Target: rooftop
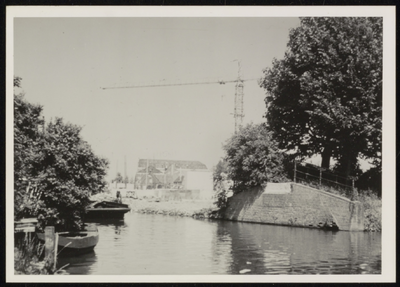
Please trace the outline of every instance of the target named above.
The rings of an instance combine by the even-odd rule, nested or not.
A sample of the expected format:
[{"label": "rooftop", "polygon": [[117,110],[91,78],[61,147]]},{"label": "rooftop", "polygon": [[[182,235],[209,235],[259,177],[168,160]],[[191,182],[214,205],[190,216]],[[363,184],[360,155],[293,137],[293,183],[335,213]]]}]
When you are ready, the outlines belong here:
[{"label": "rooftop", "polygon": [[171,160],[151,159],[139,159],[138,166],[141,170],[141,168],[146,168],[148,163],[148,166],[151,166],[157,169],[168,169],[172,167],[172,166],[177,169],[207,169],[206,165],[202,163],[199,161],[195,161],[175,160]]}]

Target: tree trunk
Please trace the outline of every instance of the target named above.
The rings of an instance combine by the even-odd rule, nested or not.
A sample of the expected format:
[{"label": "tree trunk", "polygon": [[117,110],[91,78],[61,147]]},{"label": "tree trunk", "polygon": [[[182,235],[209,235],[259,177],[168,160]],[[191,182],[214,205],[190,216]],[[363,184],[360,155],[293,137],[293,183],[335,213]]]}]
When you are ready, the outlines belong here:
[{"label": "tree trunk", "polygon": [[343,171],[341,172],[345,173],[346,177],[350,177],[354,175],[357,165],[357,157],[354,155],[349,155],[343,162]]},{"label": "tree trunk", "polygon": [[354,176],[357,166],[357,161],[358,153],[354,152],[353,148],[352,150],[352,145],[354,145],[354,143],[349,143],[348,145],[347,143],[347,148],[342,150],[342,156],[338,161],[336,170],[346,175],[346,177]]},{"label": "tree trunk", "polygon": [[322,153],[321,152],[322,160],[321,167],[324,168],[329,169],[331,156],[332,156],[332,149],[329,147],[325,147]]}]

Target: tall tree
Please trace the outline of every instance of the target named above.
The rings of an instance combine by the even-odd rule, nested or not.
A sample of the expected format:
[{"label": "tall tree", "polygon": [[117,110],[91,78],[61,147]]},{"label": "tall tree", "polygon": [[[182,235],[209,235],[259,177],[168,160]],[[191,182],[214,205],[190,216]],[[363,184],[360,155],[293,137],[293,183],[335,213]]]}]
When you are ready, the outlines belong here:
[{"label": "tall tree", "polygon": [[378,165],[381,157],[382,118],[382,18],[347,18],[330,17],[328,18],[302,18],[300,26],[291,30],[284,58],[280,60],[274,59],[272,67],[264,70],[264,77],[260,84],[268,92],[265,100],[267,107],[266,120],[282,148],[295,151],[299,156],[322,155],[322,167],[328,168],[332,157],[338,161],[337,168],[349,175],[355,170],[359,157],[372,158]]}]

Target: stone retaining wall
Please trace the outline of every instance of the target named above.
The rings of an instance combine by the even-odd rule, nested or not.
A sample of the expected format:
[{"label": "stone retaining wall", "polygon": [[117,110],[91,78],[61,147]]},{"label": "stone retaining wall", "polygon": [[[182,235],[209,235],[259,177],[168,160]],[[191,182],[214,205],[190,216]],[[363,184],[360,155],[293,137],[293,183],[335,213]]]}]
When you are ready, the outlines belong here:
[{"label": "stone retaining wall", "polygon": [[364,230],[364,223],[363,208],[361,202],[350,201],[349,199],[296,183],[269,183],[265,189],[254,189],[242,192],[235,195],[229,200],[228,206],[224,214],[224,219],[250,222],[254,222],[283,225],[307,227],[314,228],[333,227],[337,227],[341,230],[360,231]]}]

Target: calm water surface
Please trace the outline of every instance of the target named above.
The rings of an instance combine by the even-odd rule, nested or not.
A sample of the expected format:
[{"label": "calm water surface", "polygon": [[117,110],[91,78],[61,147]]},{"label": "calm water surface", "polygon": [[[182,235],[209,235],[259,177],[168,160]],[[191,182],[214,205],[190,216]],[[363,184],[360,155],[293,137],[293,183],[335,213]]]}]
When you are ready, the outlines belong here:
[{"label": "calm water surface", "polygon": [[196,220],[191,218],[131,213],[126,213],[124,221],[105,221],[96,223],[99,229],[100,241],[92,253],[70,258],[59,258],[59,266],[69,264],[66,270],[71,274],[112,275],[145,275],[150,274],[161,275],[238,274],[246,268],[246,274],[381,274],[381,233],[345,232],[336,232],[258,224],[223,221]]}]

